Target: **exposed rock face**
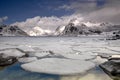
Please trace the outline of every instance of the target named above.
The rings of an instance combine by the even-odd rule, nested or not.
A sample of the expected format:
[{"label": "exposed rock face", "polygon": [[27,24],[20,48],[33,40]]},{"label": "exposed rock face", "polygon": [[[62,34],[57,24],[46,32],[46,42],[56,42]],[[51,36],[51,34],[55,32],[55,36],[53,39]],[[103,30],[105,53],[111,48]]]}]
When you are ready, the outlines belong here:
[{"label": "exposed rock face", "polygon": [[58,27],[56,30],[56,34],[57,32],[59,36],[60,35],[65,36],[63,35],[68,36],[74,36],[83,35],[94,34],[98,34],[102,33],[102,29],[99,27],[92,26],[92,27],[87,26],[86,23],[82,22],[80,22],[76,19],[72,20],[68,23],[68,25],[62,27]]},{"label": "exposed rock face", "polygon": [[28,36],[28,34],[22,30],[17,26],[10,26],[4,25],[0,25],[0,36]]},{"label": "exposed rock face", "polygon": [[120,76],[120,57],[119,59],[117,58],[112,58],[114,59],[111,58],[110,60],[100,65],[100,66],[104,71],[110,75],[115,76]]},{"label": "exposed rock face", "polygon": [[112,35],[106,40],[115,40],[120,39],[120,31],[115,31],[113,33],[112,31]]},{"label": "exposed rock face", "polygon": [[[82,22],[76,19],[71,20],[66,26],[64,26],[58,27],[55,32],[56,34],[57,32],[57,36],[58,35],[62,36],[60,35],[65,36],[76,36],[81,35],[96,34],[101,34],[103,32],[109,32],[113,31],[120,30],[120,25],[117,25],[109,23],[103,22],[105,23],[100,23],[86,22]],[[119,35],[115,36],[118,37],[118,36]]]},{"label": "exposed rock face", "polygon": [[76,35],[83,34],[87,33],[87,29],[86,25],[82,24],[80,25],[82,26],[76,26],[72,23],[69,23],[65,28],[63,32],[63,35]]},{"label": "exposed rock face", "polygon": [[26,54],[21,52],[16,49],[12,48],[14,49],[6,49],[0,50],[0,66],[5,66],[10,65],[16,62],[17,62],[18,58],[23,57],[27,56],[26,55]]},{"label": "exposed rock face", "polygon": [[17,58],[12,56],[9,56],[5,58],[4,59],[3,54],[0,54],[0,66],[5,66],[10,65],[16,62],[17,60]]}]

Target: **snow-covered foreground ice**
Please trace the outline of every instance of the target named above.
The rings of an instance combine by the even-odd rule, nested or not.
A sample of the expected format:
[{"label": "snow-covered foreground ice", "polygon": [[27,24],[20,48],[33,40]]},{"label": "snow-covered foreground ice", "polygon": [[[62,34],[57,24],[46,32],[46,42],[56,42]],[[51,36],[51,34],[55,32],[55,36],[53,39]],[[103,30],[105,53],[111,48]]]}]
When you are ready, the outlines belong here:
[{"label": "snow-covered foreground ice", "polygon": [[[103,57],[114,55],[119,55],[120,53],[120,40],[111,41],[101,40],[102,39],[98,36],[93,37],[88,36],[90,37],[1,37],[0,40],[0,53],[3,53],[8,55],[6,56],[15,55],[19,55],[27,53],[29,56],[28,58],[20,59],[19,61],[24,63],[22,66],[23,69],[30,71],[42,73],[57,74],[65,75],[70,74],[74,74],[86,72],[86,71],[91,69],[98,65],[106,61],[106,59],[101,59],[103,58],[99,57],[100,55]],[[14,51],[14,52],[12,51],[13,49]],[[5,48],[5,52],[4,50]]]}]

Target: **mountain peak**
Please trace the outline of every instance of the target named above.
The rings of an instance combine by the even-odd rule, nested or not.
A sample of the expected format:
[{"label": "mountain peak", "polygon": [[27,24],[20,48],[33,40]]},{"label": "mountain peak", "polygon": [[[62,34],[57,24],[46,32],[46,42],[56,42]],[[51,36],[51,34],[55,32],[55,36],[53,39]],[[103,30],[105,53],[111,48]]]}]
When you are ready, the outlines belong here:
[{"label": "mountain peak", "polygon": [[22,30],[17,26],[10,26],[4,25],[0,25],[0,36],[28,36],[28,34]]},{"label": "mountain peak", "polygon": [[70,20],[69,24],[74,24],[75,26],[79,24],[80,22],[77,18],[73,18],[75,19]]}]

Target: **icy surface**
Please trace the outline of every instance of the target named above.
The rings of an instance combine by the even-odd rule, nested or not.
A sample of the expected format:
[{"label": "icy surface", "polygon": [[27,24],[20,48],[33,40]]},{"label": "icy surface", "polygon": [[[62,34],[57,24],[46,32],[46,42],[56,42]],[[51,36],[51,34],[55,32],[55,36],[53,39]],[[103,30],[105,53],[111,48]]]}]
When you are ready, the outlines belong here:
[{"label": "icy surface", "polygon": [[26,54],[19,51],[16,49],[4,49],[6,50],[1,50],[0,53],[1,54],[5,55],[3,56],[5,57],[12,56],[16,57],[20,57],[25,55]]},{"label": "icy surface", "polygon": [[47,73],[54,74],[65,75],[76,74],[83,73],[88,70],[94,67],[96,65],[92,63],[93,62],[78,60],[65,59],[51,58],[46,58],[44,59],[43,59],[33,62],[25,64],[22,65],[22,69],[23,68],[26,70],[34,72]]},{"label": "icy surface", "polygon": [[96,58],[96,56],[95,55],[83,54],[62,54],[62,56],[63,56],[70,59],[75,59],[84,60],[88,60]]},{"label": "icy surface", "polygon": [[37,52],[29,53],[29,56],[34,57],[40,57],[38,58],[43,57],[44,57],[50,54],[48,51],[39,51],[41,52]]},{"label": "icy surface", "polygon": [[37,60],[37,58],[35,57],[30,57],[28,58],[22,58],[18,59],[19,62],[24,63],[32,62]]},{"label": "icy surface", "polygon": [[[0,40],[0,53],[3,53],[7,55],[8,56],[21,56],[25,54],[25,53],[29,55],[29,57],[28,58],[19,60],[21,62],[31,62],[27,64],[24,64],[21,66],[25,65],[25,67],[24,68],[30,71],[40,72],[53,74],[57,73],[62,74],[67,74],[67,72],[59,72],[60,70],[57,68],[61,67],[62,70],[60,71],[64,70],[67,68],[62,66],[65,64],[70,70],[72,74],[74,71],[73,65],[75,65],[76,65],[75,69],[81,68],[82,70],[83,71],[74,72],[76,73],[81,73],[85,71],[90,69],[91,68],[87,65],[90,63],[91,64],[98,65],[104,62],[109,58],[112,56],[113,57],[120,57],[117,55],[120,55],[120,40],[110,40],[108,41],[103,38],[103,37],[96,35],[91,35],[93,36],[88,36],[70,37],[1,37]],[[45,71],[55,67],[59,71],[54,73],[54,70],[50,72],[51,71]],[[53,61],[54,64],[56,63],[56,65],[50,65],[48,61],[49,59]],[[78,64],[80,63],[85,66],[85,64],[87,68],[86,69],[82,69],[82,67],[81,65],[77,65],[77,62]],[[41,66],[44,68],[46,68],[47,67],[48,69],[42,70],[41,72]],[[46,65],[52,66],[49,69],[48,67]],[[56,62],[56,60],[59,62],[60,62],[60,64]],[[36,67],[37,65],[38,69],[37,71]],[[70,63],[69,63],[70,61],[74,61]],[[66,64],[70,65],[68,67]],[[61,61],[62,59],[63,61],[62,63]],[[44,61],[44,63],[42,62],[40,61]],[[68,69],[68,73],[70,73],[69,71]],[[38,60],[35,59],[38,58]],[[42,64],[44,65],[40,65],[41,64]],[[74,64],[72,65],[70,64]],[[82,63],[83,62],[85,63]]]}]

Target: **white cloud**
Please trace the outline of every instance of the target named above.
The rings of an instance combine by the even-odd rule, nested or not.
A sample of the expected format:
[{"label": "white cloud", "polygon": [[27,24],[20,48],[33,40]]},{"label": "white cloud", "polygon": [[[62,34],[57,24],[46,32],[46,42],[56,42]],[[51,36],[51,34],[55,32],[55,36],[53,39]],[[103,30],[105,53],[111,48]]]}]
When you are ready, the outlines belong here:
[{"label": "white cloud", "polygon": [[88,14],[89,15],[85,17],[86,20],[90,20],[100,22],[109,22],[117,24],[120,23],[120,8],[118,7],[105,7],[105,8],[98,10],[95,11]]},{"label": "white cloud", "polygon": [[70,10],[74,10],[75,12],[75,13],[79,14],[80,13],[83,17],[84,15],[84,19],[87,21],[103,22],[109,22],[117,24],[120,24],[120,0],[75,0],[77,1],[73,1],[68,4],[64,4],[64,5],[57,7],[60,9]]},{"label": "white cloud", "polygon": [[76,14],[77,13],[89,13],[87,12],[92,11],[96,9],[97,4],[96,0],[75,0],[77,1],[72,1],[68,4],[64,4],[64,5],[58,7],[58,9],[72,10],[74,10]]},{"label": "white cloud", "polygon": [[0,23],[2,23],[9,18],[6,16],[1,18],[0,19]]}]

